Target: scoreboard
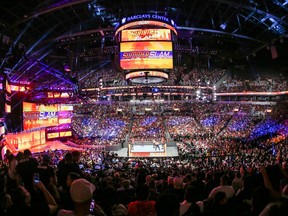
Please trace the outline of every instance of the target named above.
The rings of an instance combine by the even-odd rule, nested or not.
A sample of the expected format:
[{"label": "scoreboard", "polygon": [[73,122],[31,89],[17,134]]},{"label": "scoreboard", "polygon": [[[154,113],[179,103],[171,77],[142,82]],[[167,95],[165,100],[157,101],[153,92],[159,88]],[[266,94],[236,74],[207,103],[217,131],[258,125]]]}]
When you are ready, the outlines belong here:
[{"label": "scoreboard", "polygon": [[121,33],[121,40],[122,42],[129,41],[141,41],[158,40],[171,41],[171,31],[168,29],[131,29],[129,30],[123,30]]},{"label": "scoreboard", "polygon": [[174,35],[177,35],[176,27],[173,21],[166,17],[153,14],[140,14],[129,17],[125,17],[121,19],[121,23],[116,27],[115,35],[119,42],[119,53],[118,58],[120,67],[125,73],[126,80],[133,82],[131,83],[149,84],[162,82],[168,79],[169,71],[173,69],[173,45]]},{"label": "scoreboard", "polygon": [[173,69],[173,59],[172,42],[154,41],[144,41],[138,42],[126,42],[120,44],[120,67],[125,70],[138,69],[142,69],[146,70],[151,69]]}]

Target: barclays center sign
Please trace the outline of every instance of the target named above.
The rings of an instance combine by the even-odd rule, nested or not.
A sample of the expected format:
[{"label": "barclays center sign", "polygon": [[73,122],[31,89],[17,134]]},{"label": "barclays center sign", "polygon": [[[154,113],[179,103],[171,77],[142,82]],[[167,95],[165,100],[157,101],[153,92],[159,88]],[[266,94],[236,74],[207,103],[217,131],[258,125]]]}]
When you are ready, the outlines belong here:
[{"label": "barclays center sign", "polygon": [[148,14],[140,14],[134,15],[127,17],[122,18],[121,21],[121,25],[123,25],[123,24],[135,21],[150,20],[154,20],[163,22],[168,23],[173,25],[171,26],[175,26],[175,25],[174,21],[164,16],[159,15],[155,14],[150,14],[146,13]]}]

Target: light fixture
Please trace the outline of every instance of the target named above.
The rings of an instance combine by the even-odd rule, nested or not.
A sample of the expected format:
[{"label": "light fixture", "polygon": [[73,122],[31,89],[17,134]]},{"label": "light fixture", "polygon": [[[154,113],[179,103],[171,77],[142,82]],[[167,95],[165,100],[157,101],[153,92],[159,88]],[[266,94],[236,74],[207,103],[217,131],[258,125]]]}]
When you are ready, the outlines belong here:
[{"label": "light fixture", "polygon": [[222,23],[220,26],[221,29],[224,30],[226,29],[227,25],[226,23]]}]

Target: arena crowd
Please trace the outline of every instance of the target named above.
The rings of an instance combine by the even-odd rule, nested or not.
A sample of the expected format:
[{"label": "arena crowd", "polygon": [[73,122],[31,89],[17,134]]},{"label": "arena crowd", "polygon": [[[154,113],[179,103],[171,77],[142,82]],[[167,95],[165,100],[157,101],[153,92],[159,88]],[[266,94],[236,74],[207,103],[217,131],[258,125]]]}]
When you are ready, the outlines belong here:
[{"label": "arena crowd", "polygon": [[[248,104],[217,104],[197,103],[190,104],[184,103],[156,105],[146,104],[151,110],[145,112],[142,105],[122,106],[119,113],[119,104],[79,106],[75,108],[75,114],[72,120],[75,135],[71,142],[83,147],[83,151],[75,151],[54,150],[33,154],[28,149],[15,155],[8,151],[1,164],[1,203],[1,215],[98,215],[116,216],[125,215],[139,216],[154,215],[173,215],[177,216],[208,215],[284,215],[287,211],[288,178],[287,167],[288,156],[287,139],[287,116],[280,112],[277,106]],[[116,153],[106,151],[101,148],[87,148],[91,146],[100,146],[115,145],[124,140],[129,142],[133,139],[162,139],[176,141],[180,157],[138,158],[119,157]]]}]

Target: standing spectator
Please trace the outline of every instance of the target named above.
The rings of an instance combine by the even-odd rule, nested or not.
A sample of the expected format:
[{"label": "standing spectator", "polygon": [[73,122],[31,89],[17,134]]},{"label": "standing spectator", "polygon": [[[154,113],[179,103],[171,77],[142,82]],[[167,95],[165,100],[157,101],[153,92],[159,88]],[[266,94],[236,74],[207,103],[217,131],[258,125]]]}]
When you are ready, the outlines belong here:
[{"label": "standing spectator", "polygon": [[10,192],[10,191],[18,186],[17,173],[16,168],[19,160],[23,158],[23,152],[18,152],[18,153],[15,158],[13,154],[12,153],[9,157],[9,162],[7,179],[6,188],[6,192]]},{"label": "standing spectator", "polygon": [[175,194],[165,193],[163,194],[162,194],[156,202],[155,207],[157,215],[158,216],[179,216],[180,214],[179,210],[180,206],[180,204],[176,195]]},{"label": "standing spectator", "polygon": [[123,205],[128,206],[129,203],[133,201],[135,201],[135,191],[133,187],[133,186],[130,185],[130,180],[126,179],[122,180],[122,185],[121,187],[117,189],[117,192],[119,197],[120,203],[125,204]]},{"label": "standing spectator", "polygon": [[41,165],[38,165],[36,172],[39,173],[40,179],[41,181],[44,185],[46,187],[51,184],[56,186],[57,182],[57,181],[54,169],[50,164],[51,160],[51,157],[47,154],[43,154],[42,157],[42,163],[39,164]]},{"label": "standing spectator", "polygon": [[235,193],[235,192],[232,186],[229,185],[229,180],[227,176],[226,175],[222,175],[224,176],[221,176],[220,181],[220,186],[217,187],[213,189],[209,195],[208,200],[209,198],[209,200],[214,198],[216,194],[216,193],[220,192],[220,191],[225,193],[226,194],[226,198],[229,199],[233,197],[234,197]]},{"label": "standing spectator", "polygon": [[[70,190],[71,197],[74,203],[75,209],[73,210],[66,210],[62,209],[58,212],[58,216],[78,216],[91,215],[90,213],[90,209],[94,191],[95,191],[96,187],[91,183],[85,179],[81,178],[76,180],[72,183]],[[105,215],[103,211],[99,211],[97,215]]]},{"label": "standing spectator", "polygon": [[15,216],[22,215],[37,216],[39,215],[48,216],[57,212],[57,205],[51,194],[48,191],[42,183],[41,181],[39,182],[34,184],[35,188],[35,190],[31,193],[25,188],[21,186],[17,187],[14,191],[11,192],[12,203],[13,203],[11,207],[8,210],[8,216]]},{"label": "standing spectator", "polygon": [[184,195],[183,182],[183,178],[178,176],[176,176],[175,178],[174,176],[173,183],[173,188],[169,189],[169,187],[166,191],[166,193],[172,193],[176,195],[178,197],[179,203],[183,201],[184,199]]},{"label": "standing spectator", "polygon": [[146,180],[146,176],[149,174],[149,170],[145,167],[144,166],[143,162],[139,162],[138,167],[135,172],[136,177],[137,181],[137,185],[144,184],[145,184]]},{"label": "standing spectator", "polygon": [[136,191],[136,201],[129,203],[128,208],[128,216],[154,216],[156,215],[155,208],[155,201],[150,201],[148,200],[149,196],[149,190],[148,186],[144,184],[141,184],[137,186]]},{"label": "standing spectator", "polygon": [[126,216],[128,212],[127,213],[127,208],[122,204],[119,201],[117,191],[114,187],[109,186],[104,189],[104,193],[102,199],[101,204],[100,204],[104,211],[107,216]]},{"label": "standing spectator", "polygon": [[74,204],[71,197],[70,190],[72,183],[76,180],[81,178],[81,176],[80,175],[76,173],[70,172],[67,177],[67,182],[66,180],[67,187],[63,191],[62,190],[60,194],[61,200],[61,205],[63,209],[70,210],[74,210]]},{"label": "standing spectator", "polygon": [[16,170],[18,174],[18,185],[22,185],[20,184],[23,183],[26,189],[30,192],[31,192],[34,190],[33,181],[33,175],[36,171],[38,166],[38,162],[36,158],[32,157],[32,154],[30,150],[26,149],[25,151],[24,149],[24,157],[21,159],[19,161],[16,167]]},{"label": "standing spectator", "polygon": [[81,155],[79,151],[75,150],[73,152],[72,150],[73,163],[77,164],[77,166]]},{"label": "standing spectator", "polygon": [[242,181],[240,172],[239,171],[235,173],[235,177],[232,182],[232,187],[233,187],[236,194],[237,194],[238,190],[242,188],[243,186],[243,181]]},{"label": "standing spectator", "polygon": [[226,193],[222,191],[220,191],[216,193],[213,199],[213,203],[211,208],[210,211],[209,210],[207,214],[208,216],[212,215],[211,216],[215,215],[228,216],[232,214],[233,215],[236,213],[234,212],[230,209],[228,204],[228,200],[226,196]]},{"label": "standing spectator", "polygon": [[67,187],[66,184],[67,177],[70,172],[74,172],[79,174],[80,175],[81,175],[81,171],[78,164],[74,163],[72,153],[68,152],[66,154],[64,159],[60,161],[57,168],[58,168],[58,183],[60,187],[65,188]]},{"label": "standing spectator", "polygon": [[200,207],[195,203],[200,200],[197,200],[198,192],[196,188],[192,186],[188,186],[185,191],[184,201],[180,204],[180,216],[187,216],[191,215],[195,216],[200,215]]},{"label": "standing spectator", "polygon": [[149,200],[153,200],[156,201],[160,195],[160,194],[161,193],[157,192],[156,183],[153,179],[149,184],[148,187],[149,187],[149,191],[150,195],[149,196]]}]

